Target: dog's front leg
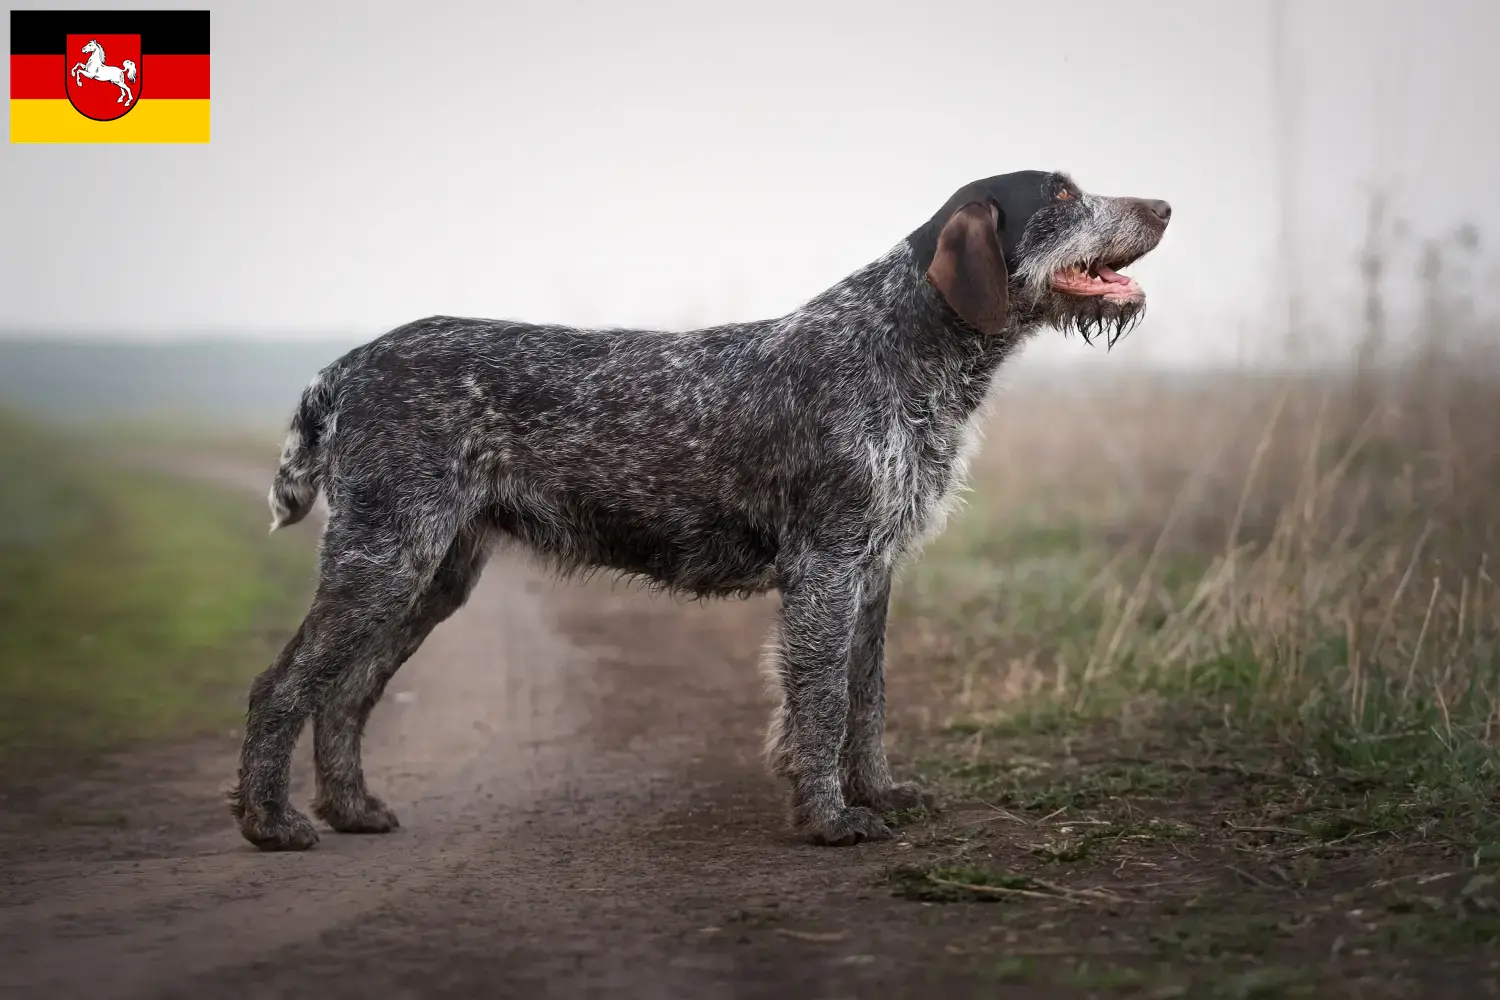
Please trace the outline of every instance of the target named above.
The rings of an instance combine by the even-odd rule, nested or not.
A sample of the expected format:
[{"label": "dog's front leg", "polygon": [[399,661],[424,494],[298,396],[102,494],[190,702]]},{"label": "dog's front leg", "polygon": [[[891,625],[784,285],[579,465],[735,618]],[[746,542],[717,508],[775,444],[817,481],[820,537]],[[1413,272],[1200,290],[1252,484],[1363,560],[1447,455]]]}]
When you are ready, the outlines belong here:
[{"label": "dog's front leg", "polygon": [[864,578],[848,669],[849,717],[842,761],[844,792],[847,803],[869,807],[880,812],[917,808],[933,809],[933,799],[915,785],[893,783],[884,747],[885,707],[884,648],[893,571],[882,563],[869,568]]},{"label": "dog's front leg", "polygon": [[798,829],[816,843],[843,846],[892,836],[891,831],[878,814],[866,807],[846,805],[841,784],[840,757],[848,732],[849,700],[849,658],[861,607],[864,576],[860,563],[828,557],[818,557],[805,561],[782,587],[776,670],[783,698],[768,739],[768,753],[773,770],[792,784],[792,819]]}]

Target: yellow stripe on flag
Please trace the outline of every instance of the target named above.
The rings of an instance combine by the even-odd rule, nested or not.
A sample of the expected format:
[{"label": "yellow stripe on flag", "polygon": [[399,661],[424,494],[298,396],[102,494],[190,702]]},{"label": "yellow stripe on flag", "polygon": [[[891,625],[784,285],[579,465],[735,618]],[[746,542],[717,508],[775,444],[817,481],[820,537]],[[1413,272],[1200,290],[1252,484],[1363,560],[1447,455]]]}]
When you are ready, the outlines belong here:
[{"label": "yellow stripe on flag", "polygon": [[80,114],[68,100],[12,99],[10,103],[10,142],[15,143],[206,143],[210,141],[210,100],[158,100],[144,99],[121,118],[111,121],[95,121]]}]

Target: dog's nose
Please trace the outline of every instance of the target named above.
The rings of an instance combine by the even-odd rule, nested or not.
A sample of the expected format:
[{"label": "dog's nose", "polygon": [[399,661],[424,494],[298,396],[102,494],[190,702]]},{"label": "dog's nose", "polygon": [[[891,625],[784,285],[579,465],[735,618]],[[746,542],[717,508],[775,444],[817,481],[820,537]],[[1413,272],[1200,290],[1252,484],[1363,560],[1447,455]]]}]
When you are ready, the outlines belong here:
[{"label": "dog's nose", "polygon": [[1172,210],[1170,204],[1163,200],[1147,200],[1145,203],[1147,208],[1165,224],[1170,221]]}]

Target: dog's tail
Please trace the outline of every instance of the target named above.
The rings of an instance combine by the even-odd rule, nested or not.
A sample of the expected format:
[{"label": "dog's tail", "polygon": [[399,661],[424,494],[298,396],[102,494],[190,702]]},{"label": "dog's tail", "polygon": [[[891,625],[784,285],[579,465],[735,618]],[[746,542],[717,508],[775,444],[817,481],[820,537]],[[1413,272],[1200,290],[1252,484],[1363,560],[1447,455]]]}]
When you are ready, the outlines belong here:
[{"label": "dog's tail", "polygon": [[303,392],[291,422],[268,498],[273,517],[270,531],[298,523],[311,509],[319,491],[324,465],[323,448],[326,436],[333,423],[338,371],[333,365],[319,373]]}]

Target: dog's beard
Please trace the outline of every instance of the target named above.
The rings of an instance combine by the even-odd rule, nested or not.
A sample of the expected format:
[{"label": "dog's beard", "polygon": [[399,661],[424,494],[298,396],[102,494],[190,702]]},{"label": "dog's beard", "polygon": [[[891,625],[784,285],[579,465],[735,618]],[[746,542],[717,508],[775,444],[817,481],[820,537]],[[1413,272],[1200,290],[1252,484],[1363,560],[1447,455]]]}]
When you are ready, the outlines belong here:
[{"label": "dog's beard", "polygon": [[1012,298],[1030,306],[1022,309],[1042,324],[1056,328],[1066,336],[1077,333],[1088,345],[1102,339],[1110,350],[1143,320],[1146,300],[1136,281],[1118,272],[1154,249],[1162,233],[1147,228],[1136,213],[1120,214],[1116,199],[1093,199],[1097,204],[1106,206],[1107,211],[1096,210],[1082,226],[1055,219],[1033,231],[1029,227],[1018,253],[1021,262],[1011,282]]},{"label": "dog's beard", "polygon": [[1145,313],[1145,302],[1114,302],[1102,297],[1080,297],[1050,292],[1043,296],[1039,318],[1045,324],[1059,330],[1066,336],[1077,334],[1089,345],[1102,340],[1109,351],[1143,321]]}]

